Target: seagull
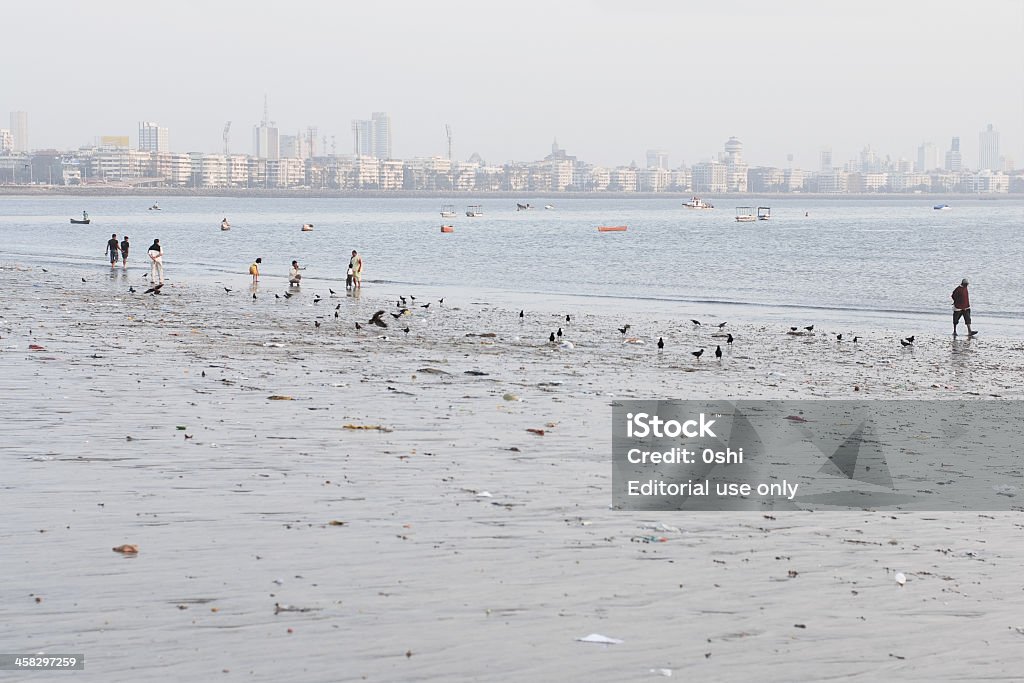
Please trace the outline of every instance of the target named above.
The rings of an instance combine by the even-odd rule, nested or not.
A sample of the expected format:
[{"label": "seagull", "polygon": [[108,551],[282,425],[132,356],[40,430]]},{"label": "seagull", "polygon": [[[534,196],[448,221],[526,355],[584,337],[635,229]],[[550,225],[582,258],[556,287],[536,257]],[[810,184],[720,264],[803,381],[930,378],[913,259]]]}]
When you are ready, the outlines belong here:
[{"label": "seagull", "polygon": [[903,347],[908,347],[913,346],[913,342],[901,339],[900,342]]},{"label": "seagull", "polygon": [[691,319],[691,322],[696,326],[701,326],[701,322],[695,319]]},{"label": "seagull", "polygon": [[225,287],[223,288],[226,293],[230,293],[233,291],[229,288]]},{"label": "seagull", "polygon": [[388,327],[387,323],[380,318],[385,314],[385,310],[376,311],[368,322],[370,324],[377,325],[375,326],[386,328]]},{"label": "seagull", "polygon": [[552,332],[549,337],[549,342],[553,343],[554,341],[555,343],[555,333]]},{"label": "seagull", "polygon": [[734,340],[733,334],[729,333],[727,337],[727,344],[732,344]]},{"label": "seagull", "polygon": [[719,330],[723,329],[727,324],[727,322],[721,322],[723,323],[719,323],[717,326]]},{"label": "seagull", "polygon": [[803,329],[809,332],[814,330],[814,326],[812,323],[812,325],[804,327]]},{"label": "seagull", "polygon": [[627,333],[631,326],[627,324],[617,330],[624,335]]},{"label": "seagull", "polygon": [[556,334],[558,335],[556,336],[560,338],[563,336],[563,332],[561,327],[559,327]]},{"label": "seagull", "polygon": [[715,354],[716,358],[720,360],[722,357],[723,353],[719,344],[718,346],[717,344]]},{"label": "seagull", "polygon": [[700,349],[700,350],[692,352],[691,353],[698,361],[704,352],[704,349]]},{"label": "seagull", "polygon": [[659,339],[657,343],[657,346],[659,350],[663,349],[665,345],[662,337],[659,337]]},{"label": "seagull", "polygon": [[915,336],[911,335],[913,336],[906,337],[905,339],[912,344],[915,340]]}]

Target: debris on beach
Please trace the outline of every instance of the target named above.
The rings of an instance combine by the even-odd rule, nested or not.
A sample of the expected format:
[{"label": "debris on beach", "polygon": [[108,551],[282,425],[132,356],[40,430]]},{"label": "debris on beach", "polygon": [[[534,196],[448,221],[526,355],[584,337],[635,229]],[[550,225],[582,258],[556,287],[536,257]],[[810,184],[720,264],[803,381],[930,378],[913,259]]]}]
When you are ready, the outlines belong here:
[{"label": "debris on beach", "polygon": [[279,603],[275,603],[274,608],[274,613],[275,615],[283,612],[306,613],[320,610],[320,608],[300,607],[291,605],[283,605]]},{"label": "debris on beach", "polygon": [[503,400],[508,401],[520,401],[521,399],[516,394],[512,393],[505,393],[503,396]]},{"label": "debris on beach", "polygon": [[46,351],[45,347],[35,344],[30,344],[28,348],[33,351]]},{"label": "debris on beach", "polygon": [[139,550],[138,545],[132,544],[123,544],[112,548],[113,552],[116,552],[127,555],[131,555],[138,554]]},{"label": "debris on beach", "polygon": [[808,420],[800,416],[795,415],[791,415],[784,418],[786,420],[794,422],[804,423],[808,422]]},{"label": "debris on beach", "polygon": [[593,633],[583,637],[575,638],[578,642],[602,644],[608,645],[621,644],[625,641],[599,634]]},{"label": "debris on beach", "polygon": [[526,431],[533,434],[540,436],[544,436],[545,434],[545,430],[543,429],[531,428],[527,428]]},{"label": "debris on beach", "polygon": [[359,425],[350,423],[343,425],[343,429],[354,430],[375,430],[387,433],[394,430],[384,425]]},{"label": "debris on beach", "polygon": [[344,521],[336,520],[332,520],[327,524],[330,526],[345,526],[347,523]]},{"label": "debris on beach", "polygon": [[288,401],[295,400],[294,397],[286,395],[272,395],[268,397],[268,400],[281,401]]},{"label": "debris on beach", "polygon": [[905,574],[901,572],[897,572],[894,578],[896,583],[901,587],[905,585],[907,581]]},{"label": "debris on beach", "polygon": [[672,677],[673,673],[673,669],[663,668],[657,669],[650,669],[650,671],[648,672],[665,677]]}]

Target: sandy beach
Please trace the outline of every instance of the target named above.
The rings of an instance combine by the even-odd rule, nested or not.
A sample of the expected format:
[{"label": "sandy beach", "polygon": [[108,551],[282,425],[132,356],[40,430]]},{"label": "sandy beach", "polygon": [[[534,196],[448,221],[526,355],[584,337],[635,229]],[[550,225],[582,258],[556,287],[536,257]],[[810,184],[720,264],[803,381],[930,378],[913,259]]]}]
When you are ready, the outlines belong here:
[{"label": "sandy beach", "polygon": [[[75,674],[33,673],[30,680],[130,681],[135,680],[467,681],[803,680],[1020,680],[1024,641],[1022,520],[1018,514],[845,512],[725,513],[634,513],[610,510],[610,403],[622,398],[1021,399],[1024,345],[1016,338],[919,335],[912,350],[897,341],[914,330],[819,326],[813,335],[787,335],[787,327],[729,320],[735,344],[728,348],[709,319],[699,328],[684,317],[604,314],[598,299],[587,308],[554,311],[525,297],[516,307],[463,295],[441,297],[368,284],[357,298],[312,282],[289,300],[279,279],[261,283],[254,301],[244,272],[226,284],[170,280],[161,296],[146,296],[141,267],[111,276],[99,268],[0,265],[0,376],[4,514],[0,518],[5,583],[0,648],[5,652],[84,653],[87,670]],[[366,323],[376,310],[395,312],[397,295],[417,295],[408,314],[382,329]],[[579,642],[591,633],[621,640],[617,645]],[[560,326],[572,349],[547,342]],[[124,543],[138,545],[137,555],[111,551]]]}]

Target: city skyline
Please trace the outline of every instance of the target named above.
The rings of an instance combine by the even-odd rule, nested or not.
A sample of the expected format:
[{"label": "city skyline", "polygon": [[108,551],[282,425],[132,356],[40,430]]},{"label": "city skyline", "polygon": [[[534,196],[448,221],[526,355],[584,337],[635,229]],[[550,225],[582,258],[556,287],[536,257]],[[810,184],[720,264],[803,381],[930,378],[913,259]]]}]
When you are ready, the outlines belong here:
[{"label": "city skyline", "polygon": [[[1014,51],[1024,18],[1024,4],[998,0],[967,16],[955,2],[861,3],[854,7],[832,7],[796,0],[771,8],[752,2],[670,4],[659,0],[629,10],[608,2],[521,3],[507,9],[453,1],[430,6],[407,5],[398,14],[366,7],[326,8],[299,0],[287,11],[313,15],[298,50],[285,50],[280,8],[261,13],[254,5],[141,11],[158,19],[152,32],[111,33],[109,16],[140,17],[138,5],[112,0],[83,7],[62,1],[58,12],[24,4],[7,9],[13,25],[45,27],[54,41],[71,40],[83,30],[99,35],[87,79],[78,70],[61,68],[38,48],[33,30],[10,35],[11,54],[28,55],[6,74],[0,93],[0,111],[29,111],[33,148],[74,149],[100,135],[133,133],[139,121],[155,120],[172,131],[175,150],[220,151],[223,122],[232,121],[231,151],[249,152],[248,128],[258,123],[265,94],[282,134],[314,127],[346,150],[353,120],[365,120],[367,112],[388,111],[394,124],[393,155],[399,158],[447,154],[446,123],[453,127],[455,159],[477,153],[492,163],[541,157],[551,138],[599,164],[643,163],[645,149],[666,150],[673,165],[695,163],[716,156],[722,141],[734,135],[746,141],[749,163],[784,166],[790,153],[801,168],[816,168],[821,147],[831,147],[837,160],[855,157],[865,145],[913,160],[922,141],[933,141],[943,154],[953,136],[961,137],[964,161],[973,166],[979,154],[977,132],[990,122],[1000,131],[1003,155],[1024,159],[1024,104],[1020,95],[1020,61]],[[124,54],[149,54],[154,33],[167,38],[191,32],[201,49],[170,61],[122,58]],[[274,57],[252,65],[232,58],[262,46]],[[388,28],[386,37],[346,31],[345,26],[380,24]],[[67,101],[90,102],[92,106],[68,108]]]}]

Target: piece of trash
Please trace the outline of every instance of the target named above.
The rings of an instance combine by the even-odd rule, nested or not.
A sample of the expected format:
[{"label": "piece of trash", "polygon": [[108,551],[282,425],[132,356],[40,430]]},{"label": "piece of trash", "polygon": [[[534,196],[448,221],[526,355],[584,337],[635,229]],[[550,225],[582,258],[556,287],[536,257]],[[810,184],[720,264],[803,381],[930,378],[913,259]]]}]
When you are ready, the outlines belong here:
[{"label": "piece of trash", "polygon": [[806,624],[796,623],[798,624],[794,624],[795,629],[796,628],[805,629],[807,628]]},{"label": "piece of trash", "polygon": [[474,376],[486,376],[489,374],[483,371],[475,370],[469,370],[464,372],[464,374]]},{"label": "piece of trash", "polygon": [[268,400],[281,401],[290,401],[295,399],[292,396],[282,395],[272,395],[268,397]]},{"label": "piece of trash", "polygon": [[271,581],[277,585],[283,585],[284,582],[283,579],[277,578]]},{"label": "piece of trash", "polygon": [[112,548],[113,551],[124,554],[138,554],[139,550],[138,545],[132,544],[125,544]]},{"label": "piece of trash", "polygon": [[662,668],[658,669],[650,669],[650,673],[656,674],[665,677],[672,677],[673,673],[672,669]]},{"label": "piece of trash", "polygon": [[493,497],[493,496],[494,495],[487,491],[482,491],[478,493],[477,492],[477,497],[484,497],[488,498]]},{"label": "piece of trash", "polygon": [[46,349],[42,346],[35,344],[30,344],[28,348],[30,349],[28,350],[39,351],[45,351]]},{"label": "piece of trash", "polygon": [[508,401],[519,401],[520,399],[516,394],[512,393],[505,393],[503,396],[503,400]]},{"label": "piece of trash", "polygon": [[177,425],[176,428],[179,431],[185,431],[187,428],[187,426],[179,425]]},{"label": "piece of trash", "polygon": [[285,604],[275,603],[275,609],[274,611],[275,615],[284,612],[308,613],[307,612],[319,611],[319,608],[299,607]]},{"label": "piece of trash", "polygon": [[527,432],[535,434],[539,436],[544,436],[545,434],[545,430],[541,429],[531,428],[527,428],[526,430]]},{"label": "piece of trash", "polygon": [[802,423],[809,422],[805,418],[795,415],[791,415],[784,418],[786,420]]},{"label": "piece of trash", "polygon": [[620,644],[624,642],[623,640],[614,638],[595,633],[575,639],[579,642],[602,644]]},{"label": "piece of trash", "polygon": [[335,520],[331,520],[328,524],[331,526],[342,526],[346,525],[346,521]]},{"label": "piece of trash", "polygon": [[383,432],[389,432],[394,431],[390,428],[382,425],[368,425],[346,424],[342,428],[350,430],[375,430]]},{"label": "piece of trash", "polygon": [[997,485],[992,487],[996,491],[997,495],[1001,495],[1009,497],[1014,497],[1017,495],[1018,491],[1017,487],[1012,485]]},{"label": "piece of trash", "polygon": [[662,523],[647,523],[640,525],[640,528],[663,532],[670,532],[677,533],[681,532],[680,528]]},{"label": "piece of trash", "polygon": [[567,340],[563,340],[563,341],[559,343],[558,348],[566,350],[571,350],[575,348],[575,345],[571,342]]},{"label": "piece of trash", "polygon": [[894,578],[896,582],[899,586],[904,586],[907,581],[906,575],[901,572],[897,572]]}]

